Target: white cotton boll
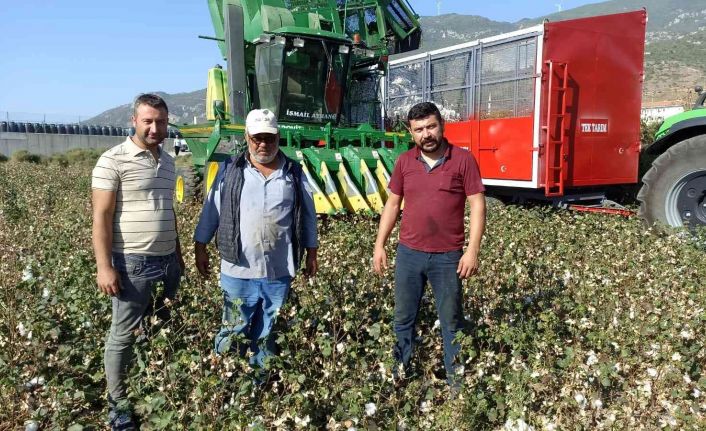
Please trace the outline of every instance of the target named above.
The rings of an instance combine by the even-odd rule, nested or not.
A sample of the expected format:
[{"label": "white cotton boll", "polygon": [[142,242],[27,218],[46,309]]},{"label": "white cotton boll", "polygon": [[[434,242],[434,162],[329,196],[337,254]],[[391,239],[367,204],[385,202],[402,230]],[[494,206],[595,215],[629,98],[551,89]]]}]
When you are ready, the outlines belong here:
[{"label": "white cotton boll", "polygon": [[342,354],[345,350],[345,343],[341,342],[336,345],[336,349],[339,354]]},{"label": "white cotton boll", "polygon": [[692,391],[692,396],[695,398],[699,398],[701,396],[701,392],[698,388],[694,388],[693,393]]},{"label": "white cotton boll", "polygon": [[365,404],[365,412],[367,416],[374,416],[377,410],[376,406],[374,403],[370,402]]},{"label": "white cotton boll", "polygon": [[45,298],[45,299],[50,297],[51,295],[51,293],[49,289],[47,288],[43,288],[42,297]]},{"label": "white cotton boll", "polygon": [[22,337],[26,336],[27,332],[27,331],[25,327],[21,321],[16,327],[19,333]]},{"label": "white cotton boll", "polygon": [[592,408],[596,409],[597,410],[601,409],[603,404],[602,405],[602,401],[599,399],[593,399],[591,403]]},{"label": "white cotton boll", "polygon": [[582,393],[576,393],[574,397],[574,398],[579,406],[582,409],[586,407],[587,403],[587,401],[585,397]]},{"label": "white cotton boll", "polygon": [[586,365],[590,366],[594,365],[598,363],[598,359],[596,355],[593,351],[589,351],[588,353],[588,357],[586,361]]},{"label": "white cotton boll", "polygon": [[25,383],[25,387],[29,389],[32,389],[41,386],[43,386],[45,382],[45,378],[43,376],[39,376],[33,378],[27,382]]},{"label": "white cotton boll", "polygon": [[437,319],[434,323],[433,328],[434,329],[438,329],[440,326],[440,320]]},{"label": "white cotton boll", "polygon": [[684,339],[690,339],[694,338],[694,334],[691,330],[687,329],[685,329],[680,332],[680,337]]},{"label": "white cotton boll", "polygon": [[431,402],[427,401],[423,401],[420,406],[420,412],[423,413],[428,413],[431,409]]},{"label": "white cotton boll", "polygon": [[675,353],[674,353],[671,358],[674,361],[679,361],[683,358],[682,357],[679,352]]},{"label": "white cotton boll", "polygon": [[563,280],[564,284],[568,284],[572,277],[572,275],[570,271],[569,270],[565,270],[563,277]]},{"label": "white cotton boll", "polygon": [[504,425],[504,431],[533,431],[535,428],[530,426],[521,418],[514,420],[508,419]]},{"label": "white cotton boll", "polygon": [[309,424],[310,420],[309,414],[308,416],[307,414],[304,418],[300,418],[297,416],[294,417],[295,426],[300,427],[302,428],[307,426]]},{"label": "white cotton boll", "polygon": [[658,373],[656,369],[652,368],[648,368],[647,370],[647,374],[651,377],[656,377]]},{"label": "white cotton boll", "polygon": [[27,266],[23,271],[22,276],[22,281],[32,281],[34,278],[34,274],[33,274],[31,266]]},{"label": "white cotton boll", "polygon": [[39,425],[37,421],[31,420],[26,422],[25,423],[25,431],[36,431],[39,429]]}]

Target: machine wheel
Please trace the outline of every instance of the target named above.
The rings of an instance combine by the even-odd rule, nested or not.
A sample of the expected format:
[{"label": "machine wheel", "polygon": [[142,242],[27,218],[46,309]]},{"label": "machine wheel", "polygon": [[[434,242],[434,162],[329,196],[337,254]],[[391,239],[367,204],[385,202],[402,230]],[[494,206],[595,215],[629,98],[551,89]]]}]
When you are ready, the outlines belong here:
[{"label": "machine wheel", "polygon": [[692,228],[699,226],[706,226],[706,135],[699,135],[683,141],[671,147],[654,161],[651,168],[643,178],[643,185],[638,194],[638,199],[641,203],[639,213],[640,217],[650,224],[660,223],[674,227],[688,226]]},{"label": "machine wheel", "polygon": [[200,186],[202,181],[201,175],[195,167],[191,166],[187,167],[180,167],[176,169],[175,199],[179,204],[199,197],[201,190]]}]

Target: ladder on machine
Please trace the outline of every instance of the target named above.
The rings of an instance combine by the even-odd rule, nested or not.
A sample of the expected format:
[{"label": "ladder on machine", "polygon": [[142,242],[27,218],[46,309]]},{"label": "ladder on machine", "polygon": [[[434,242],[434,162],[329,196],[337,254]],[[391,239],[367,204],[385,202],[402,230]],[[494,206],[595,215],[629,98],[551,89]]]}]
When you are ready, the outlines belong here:
[{"label": "ladder on machine", "polygon": [[545,153],[545,196],[550,197],[562,196],[564,192],[564,182],[566,175],[566,166],[568,162],[568,138],[567,131],[569,124],[567,111],[568,75],[568,63],[549,60],[545,62],[547,75],[546,100],[546,114],[545,123],[542,127]]}]

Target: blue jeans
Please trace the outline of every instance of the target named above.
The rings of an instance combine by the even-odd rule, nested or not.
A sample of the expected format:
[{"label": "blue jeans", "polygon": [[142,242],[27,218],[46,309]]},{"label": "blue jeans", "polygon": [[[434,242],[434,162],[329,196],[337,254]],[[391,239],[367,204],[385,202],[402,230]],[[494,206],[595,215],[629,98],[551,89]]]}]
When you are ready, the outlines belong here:
[{"label": "blue jeans", "polygon": [[[288,295],[292,278],[288,276],[273,280],[269,280],[265,278],[255,279],[246,279],[234,278],[221,273],[221,285],[224,297],[223,316],[223,324],[215,339],[215,351],[220,354],[232,351],[237,351],[243,356],[249,347],[253,355],[250,360],[251,366],[262,368],[267,357],[272,355],[272,349],[268,346],[270,333],[280,309],[283,305]],[[248,342],[237,346],[232,346],[232,339],[233,335],[243,335]]]},{"label": "blue jeans", "polygon": [[429,280],[435,300],[442,333],[445,369],[450,384],[454,378],[457,366],[456,361],[460,346],[453,341],[457,332],[462,331],[465,325],[462,309],[462,284],[456,271],[462,254],[461,250],[439,253],[429,253],[414,250],[400,244],[397,251],[395,274],[395,294],[394,329],[397,340],[394,349],[394,358],[407,369],[412,354],[416,320],[425,285]]},{"label": "blue jeans", "polygon": [[[110,404],[115,404],[126,399],[126,376],[133,357],[133,347],[136,337],[135,331],[140,328],[144,318],[153,314],[163,321],[169,320],[169,310],[165,305],[165,299],[173,300],[176,295],[181,275],[181,269],[175,253],[165,256],[155,256],[113,253],[112,263],[120,278],[120,292],[112,298],[112,321],[104,352],[104,363]],[[156,282],[163,282],[164,289],[159,296],[153,297]]]}]

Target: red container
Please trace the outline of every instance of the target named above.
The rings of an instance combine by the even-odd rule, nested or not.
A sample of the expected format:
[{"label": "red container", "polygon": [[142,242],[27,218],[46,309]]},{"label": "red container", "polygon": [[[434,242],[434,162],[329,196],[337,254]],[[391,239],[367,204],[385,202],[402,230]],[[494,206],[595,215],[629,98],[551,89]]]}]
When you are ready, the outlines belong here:
[{"label": "red container", "polygon": [[640,115],[647,14],[641,11],[545,23],[534,27],[393,61],[386,84],[386,115],[406,117],[406,109],[414,103],[424,100],[435,101],[447,118],[446,135],[451,143],[472,151],[478,161],[485,185],[539,192],[548,197],[564,196],[572,189],[637,182],[640,141]]}]

